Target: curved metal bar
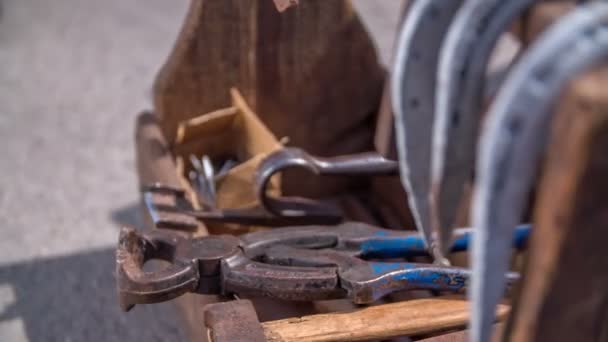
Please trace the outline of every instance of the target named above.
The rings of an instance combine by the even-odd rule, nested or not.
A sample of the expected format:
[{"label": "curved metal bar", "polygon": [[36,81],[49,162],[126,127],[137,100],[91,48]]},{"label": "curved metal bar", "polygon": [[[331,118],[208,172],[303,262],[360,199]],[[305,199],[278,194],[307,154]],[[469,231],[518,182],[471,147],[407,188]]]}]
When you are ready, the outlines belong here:
[{"label": "curved metal bar", "polygon": [[[395,117],[395,125],[401,177],[403,185],[407,191],[409,204],[418,230],[423,236],[427,247],[433,252],[433,234],[431,230],[429,206],[431,137],[434,118],[434,98],[439,50],[454,15],[462,2],[461,0],[446,1],[442,0],[419,0],[411,4],[406,15],[397,43],[395,63],[391,83],[391,95]],[[433,253],[438,261],[444,259],[441,254]]]},{"label": "curved metal bar", "polygon": [[431,180],[431,209],[433,217],[437,219],[434,229],[439,235],[437,244],[444,253],[449,249],[452,230],[460,206],[466,183],[471,179],[475,157],[475,146],[478,136],[480,117],[483,105],[486,69],[495,46],[502,33],[506,31],[511,23],[537,0],[467,0],[456,15],[444,42],[439,60],[435,120],[433,135]]},{"label": "curved metal bar", "polygon": [[267,194],[267,188],[272,176],[289,168],[303,168],[316,175],[378,175],[393,174],[397,172],[398,166],[396,162],[385,158],[378,153],[374,152],[361,153],[328,158],[312,156],[302,149],[290,147],[279,150],[266,157],[258,166],[255,177],[255,190],[262,207],[268,212],[280,217],[317,217],[321,219],[325,218],[329,224],[339,223],[342,219],[342,214],[337,210],[321,204],[316,201],[299,197],[272,197]]},{"label": "curved metal bar", "polygon": [[491,325],[494,319],[494,309],[501,297],[504,286],[504,280],[501,275],[507,270],[510,251],[510,235],[522,214],[537,168],[539,157],[546,143],[553,105],[567,82],[590,66],[608,58],[608,3],[592,3],[581,7],[568,14],[547,30],[517,63],[499,93],[490,111],[486,127],[481,139],[477,169],[478,176],[472,211],[473,225],[477,230],[473,240],[473,272],[471,297],[474,303],[471,327],[472,341],[489,341]]},{"label": "curved metal bar", "polygon": [[275,265],[258,262],[239,254],[222,260],[222,267],[221,288],[224,294],[236,293],[257,296],[264,296],[286,300],[305,301],[345,298],[345,291],[339,286],[339,281],[335,267],[304,267]]}]

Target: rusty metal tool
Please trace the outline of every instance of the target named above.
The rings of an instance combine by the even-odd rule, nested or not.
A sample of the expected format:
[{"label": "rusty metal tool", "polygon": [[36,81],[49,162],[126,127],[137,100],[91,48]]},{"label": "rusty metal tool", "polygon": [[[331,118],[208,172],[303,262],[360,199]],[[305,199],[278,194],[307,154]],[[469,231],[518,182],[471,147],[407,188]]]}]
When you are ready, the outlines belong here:
[{"label": "rusty metal tool", "polygon": [[288,217],[275,215],[258,206],[231,209],[211,207],[201,210],[195,210],[187,199],[184,189],[171,187],[161,184],[151,184],[141,188],[144,204],[155,227],[159,228],[188,231],[197,229],[197,219],[206,223],[226,223],[259,226],[279,227],[290,225],[299,225],[322,224],[330,225],[339,223],[343,220],[341,213],[328,210],[318,211],[307,211],[306,215]]},{"label": "rusty metal tool", "polygon": [[591,66],[608,59],[608,4],[595,2],[580,6],[559,20],[540,36],[516,64],[505,82],[489,112],[486,126],[481,139],[476,173],[478,178],[472,210],[473,225],[476,230],[473,243],[473,274],[470,295],[474,304],[471,326],[472,341],[486,342],[490,338],[491,325],[494,319],[493,311],[501,296],[504,286],[502,275],[508,268],[510,234],[522,215],[548,134],[554,105],[561,92],[570,80]]},{"label": "rusty metal tool", "polygon": [[[370,303],[396,290],[427,289],[443,291],[463,291],[468,283],[469,269],[393,261],[427,253],[423,239],[417,233],[382,229],[365,224],[352,222],[333,227],[321,226],[294,227],[250,233],[237,237],[228,235],[203,237],[188,239],[169,231],[156,230],[148,233],[141,233],[131,228],[123,228],[120,235],[116,258],[118,291],[122,308],[128,310],[136,304],[162,302],[189,292],[205,294],[235,294],[253,296],[266,296],[288,300],[319,300],[341,298],[349,298],[356,303]],[[453,246],[454,251],[466,250],[469,246],[471,229],[456,230],[457,237]],[[513,243],[516,247],[525,246],[531,227],[522,225],[514,234]],[[144,272],[143,265],[151,259],[166,260],[170,265],[156,272]],[[512,283],[518,279],[518,273],[506,273],[507,282]],[[384,258],[391,262],[381,262]]]},{"label": "rusty metal tool", "polygon": [[398,165],[396,161],[390,160],[375,152],[369,152],[326,158],[314,156],[299,148],[285,147],[267,156],[258,166],[255,177],[255,184],[257,197],[262,207],[268,212],[278,217],[291,218],[304,218],[310,215],[333,217],[341,220],[342,214],[331,207],[322,204],[315,200],[292,196],[272,197],[267,192],[267,187],[272,176],[290,168],[299,168],[307,170],[317,176],[329,176],[333,175],[350,176],[390,175],[398,173]]},{"label": "rusty metal tool", "polygon": [[538,0],[466,0],[456,15],[444,42],[439,61],[433,138],[431,178],[431,211],[434,218],[434,231],[438,232],[437,244],[440,250],[444,250],[450,246],[451,233],[459,209],[466,184],[472,177],[475,159],[475,149],[484,100],[486,71],[491,56],[499,38],[519,16]]},{"label": "rusty metal tool", "polygon": [[422,234],[429,249],[437,262],[447,264],[447,260],[434,244],[435,235],[432,231],[429,205],[431,140],[434,115],[437,64],[441,45],[454,16],[462,2],[461,0],[446,1],[442,0],[421,0],[412,3],[403,21],[403,25],[397,41],[396,58],[390,87],[394,113],[398,155],[400,164],[401,181],[408,194],[408,200],[418,231]]},{"label": "rusty metal tool", "polygon": [[[383,175],[397,173],[398,166],[396,162],[385,158],[378,153],[372,152],[325,158],[313,156],[299,148],[283,148],[267,156],[258,166],[255,176],[255,189],[260,204],[245,208],[225,209],[216,208],[212,200],[207,201],[204,210],[194,210],[185,197],[185,192],[181,189],[158,184],[151,184],[142,188],[144,202],[155,226],[160,228],[189,230],[196,228],[192,218],[211,223],[229,223],[262,226],[277,226],[321,224],[330,225],[340,223],[343,219],[342,212],[338,209],[318,201],[299,197],[272,197],[267,192],[267,187],[272,176],[289,168],[303,168],[319,176],[330,175]],[[211,190],[204,190],[205,183],[212,182],[214,175],[205,176],[204,164],[200,163],[199,167],[203,180],[200,185],[209,199],[213,196]]]}]

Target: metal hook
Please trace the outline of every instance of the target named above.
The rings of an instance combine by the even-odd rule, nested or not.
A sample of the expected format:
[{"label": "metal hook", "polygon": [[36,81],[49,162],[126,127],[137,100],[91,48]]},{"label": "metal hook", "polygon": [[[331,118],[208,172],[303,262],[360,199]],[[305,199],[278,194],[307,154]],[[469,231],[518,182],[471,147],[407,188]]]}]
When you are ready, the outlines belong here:
[{"label": "metal hook", "polygon": [[306,217],[315,216],[333,218],[336,224],[342,220],[342,214],[336,209],[323,205],[317,201],[298,197],[271,197],[267,192],[267,188],[272,176],[288,168],[303,168],[316,175],[378,175],[393,174],[397,172],[397,162],[387,159],[375,152],[362,153],[329,158],[324,158],[313,156],[301,149],[290,147],[276,151],[265,158],[258,167],[255,178],[256,193],[262,207],[270,213],[279,217]]}]

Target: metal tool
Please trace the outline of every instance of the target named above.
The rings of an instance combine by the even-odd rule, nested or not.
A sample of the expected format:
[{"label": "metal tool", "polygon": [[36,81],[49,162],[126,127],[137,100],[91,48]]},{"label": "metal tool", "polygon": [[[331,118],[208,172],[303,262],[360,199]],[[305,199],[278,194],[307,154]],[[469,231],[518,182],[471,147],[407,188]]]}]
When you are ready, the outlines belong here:
[{"label": "metal tool", "polygon": [[272,197],[267,192],[267,187],[273,175],[291,168],[302,168],[318,176],[342,175],[340,176],[388,175],[395,174],[399,171],[397,162],[387,159],[375,152],[370,152],[327,158],[313,156],[300,148],[286,147],[267,156],[258,166],[255,177],[256,194],[262,207],[268,212],[278,217],[291,218],[304,218],[311,215],[331,217],[342,220],[342,213],[317,201],[294,196]]},{"label": "metal tool", "polygon": [[433,138],[431,180],[431,210],[439,237],[437,243],[439,249],[444,250],[450,246],[451,233],[459,209],[466,184],[472,177],[475,158],[475,150],[481,113],[484,101],[485,77],[487,67],[495,46],[501,34],[508,30],[511,23],[537,0],[466,0],[455,17],[443,45],[439,62]]},{"label": "metal tool", "polygon": [[538,162],[548,136],[553,106],[569,80],[590,66],[608,59],[608,3],[591,3],[581,6],[559,20],[540,36],[513,68],[490,110],[486,127],[481,139],[476,173],[478,177],[472,211],[473,225],[476,229],[473,248],[473,274],[470,295],[474,303],[471,327],[472,341],[488,342],[491,325],[494,319],[494,309],[502,294],[504,287],[502,275],[508,268],[510,234],[522,215],[537,170]]},{"label": "metal tool", "polygon": [[[306,169],[317,175],[375,175],[396,174],[398,166],[395,161],[389,160],[374,152],[355,154],[329,158],[315,157],[298,148],[283,148],[267,156],[258,166],[255,176],[255,190],[260,204],[245,208],[225,209],[216,208],[212,189],[202,190],[210,199],[203,210],[194,210],[185,197],[185,192],[181,189],[166,186],[162,184],[151,184],[142,188],[144,202],[155,226],[159,228],[190,230],[197,229],[196,220],[211,223],[229,223],[260,226],[279,226],[322,224],[329,225],[340,223],[343,219],[343,213],[338,209],[315,200],[298,197],[272,197],[267,192],[271,177],[285,169],[297,167]],[[206,183],[213,180],[212,173],[206,176],[202,162],[197,178],[203,188],[207,187]]]},{"label": "metal tool", "polygon": [[420,0],[412,3],[408,9],[397,43],[395,63],[391,83],[391,95],[395,117],[396,136],[402,182],[408,194],[408,201],[418,230],[423,236],[427,245],[438,262],[447,262],[440,250],[436,249],[434,245],[435,238],[431,228],[431,220],[429,208],[431,139],[434,115],[437,62],[441,44],[450,24],[462,1],[458,0],[449,1],[441,0]]},{"label": "metal tool", "polygon": [[[414,256],[425,255],[427,251],[423,239],[416,233],[382,229],[365,224],[352,222],[333,227],[321,226],[294,227],[250,233],[239,237],[224,235],[187,239],[168,231],[156,230],[145,234],[126,227],[121,232],[116,256],[119,299],[123,309],[128,310],[136,304],[162,302],[189,292],[208,294],[266,296],[288,300],[306,301],[348,297],[356,303],[371,303],[385,295],[398,290],[425,289],[444,291],[462,291],[467,285],[469,274],[468,269],[403,262],[394,262],[395,258],[403,259]],[[470,229],[457,230],[453,251],[467,250],[471,234]],[[170,265],[157,272],[143,272],[143,265],[152,258],[168,261]],[[522,226],[514,233],[513,244],[521,248],[529,238],[530,226]],[[511,283],[519,278],[516,273],[506,273],[506,280]],[[391,258],[390,262],[376,261]]]},{"label": "metal tool", "polygon": [[216,198],[214,169],[210,159],[206,154],[200,160],[195,156],[191,154],[190,160],[194,170],[189,172],[189,176],[191,183],[197,194],[198,199],[204,209],[212,209],[216,207]]},{"label": "metal tool", "polygon": [[317,212],[308,211],[304,216],[277,216],[258,206],[231,209],[227,208],[222,209],[214,207],[201,210],[195,210],[186,198],[184,190],[167,186],[162,184],[151,184],[142,188],[143,201],[153,223],[156,228],[190,231],[198,229],[198,220],[207,223],[226,223],[259,226],[279,227],[290,225],[299,225],[322,224],[330,225],[340,223],[343,219],[340,213],[327,211]]}]

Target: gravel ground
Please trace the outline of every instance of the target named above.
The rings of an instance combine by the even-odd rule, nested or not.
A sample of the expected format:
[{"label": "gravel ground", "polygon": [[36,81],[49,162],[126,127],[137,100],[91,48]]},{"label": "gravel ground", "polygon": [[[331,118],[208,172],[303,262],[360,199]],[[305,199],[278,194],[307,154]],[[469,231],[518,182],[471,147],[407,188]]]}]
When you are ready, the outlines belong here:
[{"label": "gravel ground", "polygon": [[[140,306],[127,315],[119,311],[114,292],[113,259],[119,224],[138,224],[132,138],[134,117],[141,109],[150,108],[149,90],[156,72],[166,57],[177,34],[188,5],[188,1],[146,0],[0,0],[0,136],[5,145],[0,150],[0,228],[0,341],[184,341],[172,305]],[[400,0],[356,0],[356,4],[378,43],[383,61],[388,61]]]}]

